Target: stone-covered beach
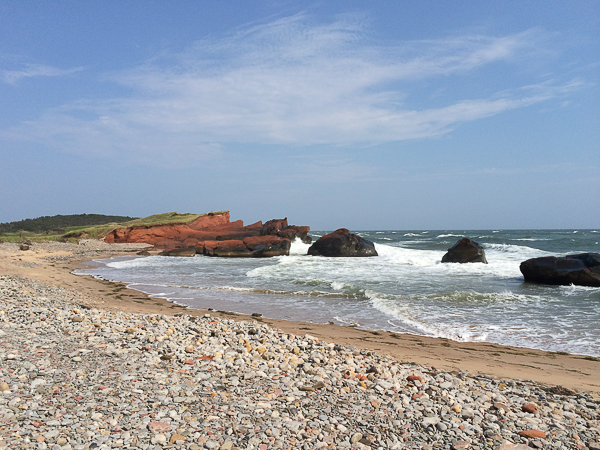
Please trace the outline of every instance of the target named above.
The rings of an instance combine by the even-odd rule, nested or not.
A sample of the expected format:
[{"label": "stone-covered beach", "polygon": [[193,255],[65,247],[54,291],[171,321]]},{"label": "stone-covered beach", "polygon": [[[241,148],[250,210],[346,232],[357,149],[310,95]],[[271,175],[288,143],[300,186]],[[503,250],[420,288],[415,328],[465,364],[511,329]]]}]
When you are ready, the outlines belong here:
[{"label": "stone-covered beach", "polygon": [[76,262],[123,252],[133,252],[142,248],[89,241],[78,244],[34,244],[30,250],[20,251],[15,244],[0,244],[0,448],[78,449],[97,448],[210,448],[214,449],[337,448],[441,448],[600,448],[599,361],[587,358],[480,343],[459,346],[445,340],[341,327],[268,320],[233,314],[188,310],[110,283],[70,274]]}]

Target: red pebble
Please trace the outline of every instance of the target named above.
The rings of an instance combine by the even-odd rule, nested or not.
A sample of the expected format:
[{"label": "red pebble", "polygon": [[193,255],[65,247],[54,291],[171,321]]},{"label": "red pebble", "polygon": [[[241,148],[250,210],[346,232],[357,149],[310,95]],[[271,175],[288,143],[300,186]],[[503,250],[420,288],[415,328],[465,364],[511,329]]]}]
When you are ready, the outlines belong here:
[{"label": "red pebble", "polygon": [[406,378],[408,382],[409,381],[422,381],[421,377],[416,375],[411,375]]},{"label": "red pebble", "polygon": [[546,434],[542,431],[538,430],[523,430],[518,433],[519,435],[524,437],[539,438],[545,439],[546,438]]},{"label": "red pebble", "polygon": [[530,403],[522,405],[522,411],[528,413],[534,414],[537,413],[538,409],[538,407],[537,405],[532,403]]}]

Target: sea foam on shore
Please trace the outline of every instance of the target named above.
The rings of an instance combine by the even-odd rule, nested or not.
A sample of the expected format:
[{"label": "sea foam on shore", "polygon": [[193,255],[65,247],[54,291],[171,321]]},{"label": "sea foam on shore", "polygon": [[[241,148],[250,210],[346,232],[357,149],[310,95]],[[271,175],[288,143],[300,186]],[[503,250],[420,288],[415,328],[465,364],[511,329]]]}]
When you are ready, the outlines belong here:
[{"label": "sea foam on shore", "polygon": [[591,396],[529,382],[472,376],[465,372],[450,373],[337,344],[322,342],[313,337],[290,335],[254,321],[237,321],[205,317],[128,314],[100,309],[76,291],[49,286],[21,278],[0,275],[0,448],[78,449],[111,448],[267,449],[276,448],[515,448],[509,442],[556,448],[600,448],[599,405]]}]

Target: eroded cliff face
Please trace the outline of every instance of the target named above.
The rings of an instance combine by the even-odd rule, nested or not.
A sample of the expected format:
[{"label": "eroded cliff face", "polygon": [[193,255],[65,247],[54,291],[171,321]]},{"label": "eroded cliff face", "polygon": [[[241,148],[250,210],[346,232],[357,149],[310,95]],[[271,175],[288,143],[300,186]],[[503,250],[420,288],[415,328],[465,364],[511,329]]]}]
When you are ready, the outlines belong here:
[{"label": "eroded cliff face", "polygon": [[231,222],[229,213],[210,213],[200,217],[188,224],[179,224],[131,227],[113,230],[104,240],[108,243],[145,243],[152,244],[155,248],[164,250],[163,254],[175,256],[201,254],[210,256],[233,257],[262,257],[288,255],[291,242],[297,237],[309,243],[311,239],[307,234],[310,228],[305,226],[299,227],[288,225],[287,218],[270,220],[264,224],[260,221],[245,227],[242,220]]}]

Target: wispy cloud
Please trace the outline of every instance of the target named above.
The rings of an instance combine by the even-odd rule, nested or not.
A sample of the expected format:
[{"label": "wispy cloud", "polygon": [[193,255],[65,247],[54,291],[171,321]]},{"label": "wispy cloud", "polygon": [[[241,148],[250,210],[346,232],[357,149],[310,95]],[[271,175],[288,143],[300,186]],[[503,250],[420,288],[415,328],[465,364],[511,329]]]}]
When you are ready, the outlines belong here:
[{"label": "wispy cloud", "polygon": [[61,77],[68,76],[83,70],[83,68],[79,67],[67,69],[62,69],[50,66],[38,64],[28,64],[18,70],[5,70],[1,72],[3,81],[8,84],[14,85],[20,80],[24,78],[43,77]]},{"label": "wispy cloud", "polygon": [[[563,85],[544,83],[497,92],[490,92],[487,98],[456,100],[436,108],[424,108],[407,104],[406,96],[413,82],[438,77],[442,86],[446,76],[470,73],[493,63],[522,62],[543,40],[542,34],[536,30],[500,37],[476,35],[460,36],[442,40],[399,42],[383,44],[374,41],[360,18],[347,16],[332,23],[314,24],[309,16],[297,15],[268,23],[240,29],[224,37],[203,40],[176,54],[162,53],[139,67],[105,76],[111,81],[131,88],[132,95],[103,101],[85,100],[48,111],[41,117],[0,136],[41,141],[66,151],[100,155],[114,155],[163,165],[166,156],[187,161],[211,157],[231,144],[253,144],[361,146],[393,141],[440,136],[453,130],[457,125],[555,98],[577,87],[577,83]],[[16,73],[7,77],[14,81],[26,75]]]}]

